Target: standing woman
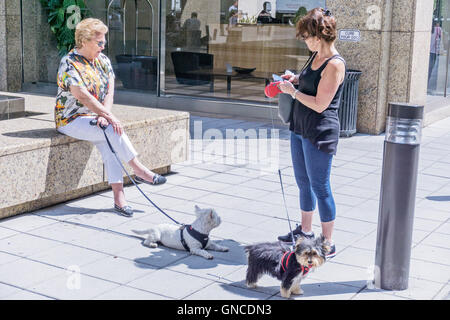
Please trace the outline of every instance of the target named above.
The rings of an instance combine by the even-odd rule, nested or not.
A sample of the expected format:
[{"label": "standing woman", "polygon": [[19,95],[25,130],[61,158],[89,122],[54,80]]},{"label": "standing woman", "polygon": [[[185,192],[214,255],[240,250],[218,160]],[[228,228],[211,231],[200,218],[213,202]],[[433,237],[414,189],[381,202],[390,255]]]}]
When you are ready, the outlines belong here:
[{"label": "standing woman", "polygon": [[[336,37],[336,21],[329,11],[321,8],[315,8],[307,13],[296,25],[297,37],[305,41],[309,50],[313,52],[311,62],[300,74],[292,77],[286,76],[284,82],[280,84],[281,91],[291,95],[295,101],[289,128],[291,132],[291,152],[294,172],[300,195],[301,223],[293,232],[295,237],[313,237],[312,226],[313,215],[317,202],[322,228],[322,234],[331,243],[331,249],[326,258],[335,257],[336,249],[332,239],[336,208],[330,185],[330,175],[333,156],[336,152],[340,129],[338,112],[345,75],[345,61],[339,54],[334,45]],[[291,235],[289,234],[277,238],[282,241],[291,242]],[[298,90],[292,85],[298,83]]]},{"label": "standing woman", "polygon": [[[77,24],[75,34],[75,48],[62,58],[57,75],[58,93],[56,98],[55,115],[56,128],[59,132],[77,139],[91,141],[99,150],[102,156],[108,176],[108,181],[113,191],[114,197],[114,207],[117,212],[128,217],[133,216],[133,210],[126,202],[123,187],[123,173],[120,165],[108,146],[102,130],[99,126],[107,126],[106,132],[113,148],[121,160],[127,162],[132,168],[136,176],[136,181],[152,184],[160,184],[166,182],[165,178],[152,172],[139,162],[136,152],[124,131],[121,123],[112,113],[114,89],[114,73],[109,58],[101,52],[106,44],[105,35],[109,30],[100,19],[87,18]],[[93,119],[97,119],[97,127],[89,124]]]}]

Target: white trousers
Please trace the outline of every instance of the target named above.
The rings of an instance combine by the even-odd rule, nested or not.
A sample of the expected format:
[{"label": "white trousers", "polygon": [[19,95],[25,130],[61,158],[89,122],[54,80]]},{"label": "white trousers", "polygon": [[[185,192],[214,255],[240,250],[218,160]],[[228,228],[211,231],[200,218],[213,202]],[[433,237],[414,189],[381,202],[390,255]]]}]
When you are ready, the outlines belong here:
[{"label": "white trousers", "polygon": [[[66,125],[58,128],[58,132],[80,140],[90,141],[97,147],[101,154],[106,170],[109,184],[114,183],[123,183],[123,174],[122,169],[116,158],[112,152],[105,138],[103,130],[96,126],[90,125],[90,121],[96,118],[89,116],[80,116]],[[111,126],[108,126],[105,131],[112,147],[121,161],[127,163],[138,155],[125,133],[120,136],[114,132]]]}]

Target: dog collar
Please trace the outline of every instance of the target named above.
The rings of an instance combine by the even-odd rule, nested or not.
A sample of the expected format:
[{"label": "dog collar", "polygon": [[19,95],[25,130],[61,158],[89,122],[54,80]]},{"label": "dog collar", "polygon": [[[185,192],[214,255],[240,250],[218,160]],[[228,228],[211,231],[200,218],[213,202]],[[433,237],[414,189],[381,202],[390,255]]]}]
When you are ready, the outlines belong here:
[{"label": "dog collar", "polygon": [[[292,251],[286,251],[283,255],[281,259],[281,266],[284,273],[287,270],[290,257],[296,252]],[[301,270],[301,274],[304,275],[305,275],[310,271],[311,267],[309,266],[304,266],[299,264]],[[287,255],[287,259],[286,257]]]},{"label": "dog collar", "polygon": [[203,234],[194,229],[193,229],[191,225],[182,225],[180,228],[180,234],[181,242],[184,248],[188,251],[190,251],[189,247],[186,242],[183,235],[183,231],[186,229],[189,234],[195,239],[201,243],[203,249],[205,248],[208,242],[209,238],[208,234]]}]

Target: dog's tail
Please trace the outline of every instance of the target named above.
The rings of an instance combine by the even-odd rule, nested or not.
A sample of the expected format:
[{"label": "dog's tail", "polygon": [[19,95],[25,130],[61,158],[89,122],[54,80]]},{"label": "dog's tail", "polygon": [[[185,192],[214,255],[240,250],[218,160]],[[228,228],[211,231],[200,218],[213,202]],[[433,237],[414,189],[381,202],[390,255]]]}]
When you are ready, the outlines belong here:
[{"label": "dog's tail", "polygon": [[130,230],[133,232],[137,234],[142,235],[149,234],[149,230],[148,229],[146,230]]},{"label": "dog's tail", "polygon": [[248,245],[244,247],[245,255],[246,253],[247,258],[249,258],[251,252],[254,247],[254,245]]}]

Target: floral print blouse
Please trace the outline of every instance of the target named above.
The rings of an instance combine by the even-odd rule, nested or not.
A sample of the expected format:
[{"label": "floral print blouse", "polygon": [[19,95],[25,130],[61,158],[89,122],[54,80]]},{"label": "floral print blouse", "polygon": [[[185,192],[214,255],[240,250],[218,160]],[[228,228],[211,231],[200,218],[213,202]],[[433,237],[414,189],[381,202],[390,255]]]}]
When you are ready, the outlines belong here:
[{"label": "floral print blouse", "polygon": [[80,116],[93,115],[95,114],[78,101],[71,93],[69,89],[70,85],[84,87],[102,104],[109,90],[109,77],[114,75],[113,69],[110,61],[108,57],[102,53],[95,59],[93,63],[78,53],[76,49],[72,49],[67,55],[62,58],[60,64],[57,76],[58,91],[56,99],[55,114],[55,118],[56,128],[66,125],[75,119]]}]

